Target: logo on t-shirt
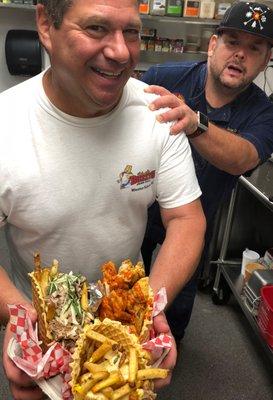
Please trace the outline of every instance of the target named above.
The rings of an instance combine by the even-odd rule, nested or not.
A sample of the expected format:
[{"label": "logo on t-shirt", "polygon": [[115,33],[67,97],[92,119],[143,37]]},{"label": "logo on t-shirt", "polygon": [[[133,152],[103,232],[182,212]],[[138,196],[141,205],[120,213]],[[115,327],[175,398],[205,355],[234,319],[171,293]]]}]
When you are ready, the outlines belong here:
[{"label": "logo on t-shirt", "polygon": [[132,170],[132,165],[126,165],[126,166],[123,171],[119,174],[119,178],[117,181],[120,185],[120,189],[123,189],[131,187],[132,192],[133,191],[142,190],[152,185],[155,177],[155,170],[150,171],[150,170],[143,171],[139,172],[135,175]]}]

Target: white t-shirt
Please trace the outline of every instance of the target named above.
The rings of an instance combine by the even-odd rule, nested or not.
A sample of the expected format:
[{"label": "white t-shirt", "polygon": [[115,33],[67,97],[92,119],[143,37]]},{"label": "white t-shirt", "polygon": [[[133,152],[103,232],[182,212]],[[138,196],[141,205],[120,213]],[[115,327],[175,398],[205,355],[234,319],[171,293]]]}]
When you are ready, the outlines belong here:
[{"label": "white t-shirt", "polygon": [[195,175],[189,144],[185,135],[169,136],[169,125],[157,123],[154,115],[146,105],[155,97],[143,91],[145,84],[131,78],[125,88],[120,104],[109,114],[95,118],[77,118],[61,112],[46,97],[42,84],[43,73],[0,94],[1,123],[0,134],[0,226],[5,225],[11,258],[13,276],[16,286],[28,293],[29,288],[27,273],[33,269],[33,252],[40,251],[43,265],[51,264],[54,258],[59,260],[61,272],[82,272],[91,282],[102,275],[99,267],[104,261],[112,260],[118,264],[127,257],[136,263],[140,258],[140,249],[146,226],[148,206],[157,198],[163,208],[172,208],[191,202],[200,196],[201,192]]}]

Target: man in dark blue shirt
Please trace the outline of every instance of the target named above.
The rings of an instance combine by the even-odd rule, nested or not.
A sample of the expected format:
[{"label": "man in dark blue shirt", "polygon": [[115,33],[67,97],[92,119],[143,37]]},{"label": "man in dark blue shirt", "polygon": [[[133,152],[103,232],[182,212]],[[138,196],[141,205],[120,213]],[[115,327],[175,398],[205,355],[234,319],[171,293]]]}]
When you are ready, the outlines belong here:
[{"label": "man in dark blue shirt", "polygon": [[[270,58],[273,41],[273,11],[266,6],[258,3],[247,3],[241,2],[233,5],[226,13],[215,35],[210,39],[207,62],[175,63],[154,66],[143,76],[143,80],[150,85],[159,85],[166,89],[151,86],[148,90],[161,95],[153,104],[152,109],[169,106],[172,110],[162,114],[158,119],[163,122],[177,118],[179,122],[172,128],[174,133],[183,130],[190,140],[197,175],[202,192],[202,203],[207,220],[207,229],[204,252],[195,276],[187,284],[167,311],[169,323],[176,339],[180,340],[189,321],[197,288],[197,276],[203,264],[211,237],[216,213],[225,196],[229,196],[238,176],[252,170],[269,158],[273,150],[273,105],[262,90],[252,82],[260,72],[265,69]],[[142,248],[142,252],[146,268],[150,266],[153,249],[164,241],[165,233],[156,202],[150,209],[147,229]],[[198,118],[197,111],[201,112],[203,123],[198,129]],[[170,91],[178,96],[169,95]]]}]

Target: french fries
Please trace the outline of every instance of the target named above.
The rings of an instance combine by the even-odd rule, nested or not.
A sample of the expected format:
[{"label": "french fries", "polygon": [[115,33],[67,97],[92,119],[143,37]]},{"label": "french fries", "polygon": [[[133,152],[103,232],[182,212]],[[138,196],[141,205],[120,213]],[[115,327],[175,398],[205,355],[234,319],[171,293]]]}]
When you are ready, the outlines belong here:
[{"label": "french fries", "polygon": [[117,400],[123,397],[124,396],[128,395],[132,390],[132,389],[127,382],[126,384],[122,386],[118,389],[117,389],[112,393],[111,400]]},{"label": "french fries", "polygon": [[130,386],[133,387],[134,387],[136,378],[137,376],[138,361],[137,360],[137,353],[136,348],[131,346],[129,349],[129,374],[128,381]]},{"label": "french fries", "polygon": [[101,334],[95,331],[90,328],[86,333],[86,335],[89,339],[94,340],[98,342],[105,343],[103,342],[107,341],[113,344],[117,344],[117,342],[113,340],[108,338]]},{"label": "french fries", "polygon": [[101,371],[93,374],[90,379],[86,380],[83,384],[80,384],[76,386],[75,390],[82,395],[85,395],[90,389],[95,387],[97,383],[97,382],[101,381],[101,382],[105,381],[109,377],[109,373],[105,371],[106,372]]},{"label": "french fries", "polygon": [[100,345],[93,353],[91,356],[89,361],[93,363],[95,363],[103,357],[106,353],[112,349],[112,345],[107,341],[106,341]]},{"label": "french fries", "polygon": [[106,319],[102,322],[95,319],[93,328],[85,327],[83,333],[77,343],[76,349],[72,356],[74,360],[72,364],[72,378],[71,383],[72,391],[75,400],[140,400],[149,398],[153,399],[156,395],[153,391],[153,379],[165,379],[168,374],[168,370],[157,368],[152,368],[148,365],[149,361],[149,356],[146,350],[143,350],[136,336],[129,333],[128,329],[119,322]]},{"label": "french fries", "polygon": [[167,369],[155,368],[148,368],[146,369],[138,370],[137,373],[137,380],[141,380],[158,379],[165,379],[167,376],[169,371]]},{"label": "french fries", "polygon": [[111,387],[117,384],[121,384],[124,383],[124,380],[122,375],[119,370],[115,372],[112,372],[106,379],[102,380],[95,385],[92,389],[92,393],[96,393],[107,387]]}]

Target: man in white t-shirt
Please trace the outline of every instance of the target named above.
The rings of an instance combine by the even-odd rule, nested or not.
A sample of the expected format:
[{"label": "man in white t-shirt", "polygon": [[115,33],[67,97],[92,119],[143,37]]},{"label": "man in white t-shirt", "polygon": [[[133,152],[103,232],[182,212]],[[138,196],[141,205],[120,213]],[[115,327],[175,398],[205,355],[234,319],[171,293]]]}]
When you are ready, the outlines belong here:
[{"label": "man in white t-shirt", "polygon": [[[100,276],[99,265],[109,259],[120,265],[122,259],[129,258],[135,263],[140,259],[140,249],[147,221],[147,209],[157,198],[168,234],[150,273],[150,283],[155,293],[164,285],[170,303],[192,274],[198,262],[203,244],[205,221],[199,199],[201,193],[195,175],[189,144],[185,135],[169,136],[169,125],[159,124],[147,106],[155,97],[144,92],[145,84],[129,78],[138,60],[139,48],[140,19],[137,0],[102,0],[44,1],[37,5],[37,22],[40,38],[51,59],[51,67],[41,74],[0,94],[1,119],[0,142],[0,225],[5,228],[12,262],[12,282],[4,270],[0,269],[1,289],[0,298],[2,323],[8,320],[7,303],[25,303],[35,318],[35,314],[29,302],[30,288],[27,273],[32,270],[32,257],[36,249],[40,251],[45,265],[55,258],[59,260],[62,272],[82,272],[91,282]],[[40,399],[42,395],[27,376],[22,374],[6,356],[6,347],[11,335],[7,328],[4,347],[4,366],[15,399]],[[170,333],[164,314],[162,313],[153,321],[156,332]],[[175,344],[161,367],[173,368],[176,360]]]}]

